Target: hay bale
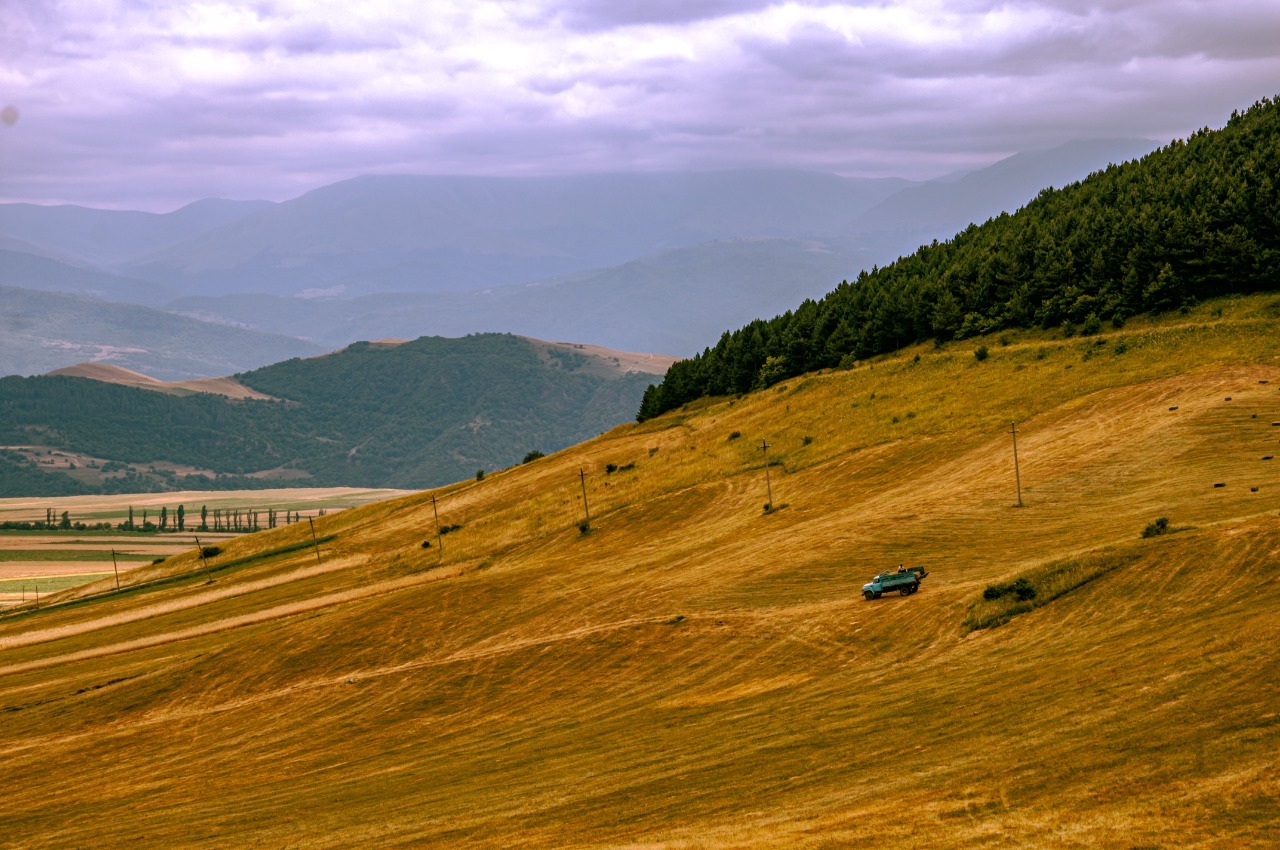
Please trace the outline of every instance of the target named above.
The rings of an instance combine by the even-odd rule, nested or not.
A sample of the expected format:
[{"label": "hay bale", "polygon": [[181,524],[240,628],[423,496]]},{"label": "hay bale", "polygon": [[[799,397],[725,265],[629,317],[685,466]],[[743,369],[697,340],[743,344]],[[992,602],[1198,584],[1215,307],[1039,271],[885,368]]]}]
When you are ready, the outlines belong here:
[{"label": "hay bale", "polygon": [[1178,410],[1178,406],[1170,406],[1172,407],[1168,407],[1169,411],[1174,411]]},{"label": "hay bale", "polygon": [[1225,488],[1226,484],[1227,483],[1214,483],[1213,486],[1215,488]]}]

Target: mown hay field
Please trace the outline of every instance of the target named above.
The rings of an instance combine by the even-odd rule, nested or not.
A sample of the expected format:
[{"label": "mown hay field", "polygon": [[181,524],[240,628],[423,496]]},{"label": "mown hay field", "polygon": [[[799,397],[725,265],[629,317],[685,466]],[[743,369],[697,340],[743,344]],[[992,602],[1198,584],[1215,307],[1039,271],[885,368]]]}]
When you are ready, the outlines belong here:
[{"label": "mown hay field", "polygon": [[[498,474],[329,516],[317,522],[319,552],[299,526],[231,539],[208,565],[189,553],[134,571],[135,586],[100,596],[104,582],[59,593],[51,606],[0,616],[0,824],[18,846],[567,847],[1271,847],[1280,843],[1280,469],[1270,457],[1280,441],[1280,339],[1270,298],[1230,300],[1081,340],[1032,332],[904,353],[736,398],[710,400]],[[1044,604],[976,629],[985,587],[1022,577],[1045,593]],[[859,588],[873,573],[904,561],[930,568],[920,593],[865,602]],[[1016,507],[1010,426],[1016,420],[1024,508]],[[769,441],[774,511],[767,512],[760,440]],[[1143,528],[1164,515],[1172,532],[1142,539]],[[582,471],[593,523],[583,534]],[[443,525],[458,527],[437,538],[432,495]]]},{"label": "mown hay field", "polygon": [[[230,491],[183,491],[166,493],[50,498],[0,498],[0,522],[44,522],[51,514],[56,525],[65,510],[69,522],[91,526],[106,522],[116,527],[127,519],[133,507],[135,523],[141,526],[145,520],[158,524],[161,507],[168,511],[166,532],[155,532],[83,529],[0,530],[0,607],[24,602],[40,594],[48,594],[131,569],[143,563],[194,550],[198,536],[203,544],[213,544],[239,535],[240,531],[197,531],[202,505],[210,511],[257,511],[260,524],[266,524],[267,508],[275,508],[279,518],[286,510],[304,518],[403,494],[402,491],[347,488],[287,489]],[[184,532],[176,532],[178,505],[186,509]]]}]

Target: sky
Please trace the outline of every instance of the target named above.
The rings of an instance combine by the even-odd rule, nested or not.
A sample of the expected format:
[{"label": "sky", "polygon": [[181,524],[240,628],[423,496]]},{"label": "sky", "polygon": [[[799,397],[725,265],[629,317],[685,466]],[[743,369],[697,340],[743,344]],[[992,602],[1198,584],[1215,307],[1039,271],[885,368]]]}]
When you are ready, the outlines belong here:
[{"label": "sky", "polygon": [[372,173],[521,175],[778,167],[925,179],[1081,138],[1139,137],[1164,142],[1225,121],[1233,111],[1280,92],[1280,4],[1277,0],[921,0],[909,2],[771,2],[767,0],[366,0],[264,0],[188,3],[159,0],[0,0],[0,202],[62,203],[166,211],[203,197],[285,199],[350,176]]}]

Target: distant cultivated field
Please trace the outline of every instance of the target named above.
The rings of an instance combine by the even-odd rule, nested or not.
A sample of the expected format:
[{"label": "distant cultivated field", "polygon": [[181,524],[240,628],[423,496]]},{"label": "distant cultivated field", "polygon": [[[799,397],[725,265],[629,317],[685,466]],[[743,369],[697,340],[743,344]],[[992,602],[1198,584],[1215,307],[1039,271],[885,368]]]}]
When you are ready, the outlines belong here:
[{"label": "distant cultivated field", "polygon": [[137,525],[142,523],[145,510],[150,521],[157,521],[161,506],[168,509],[170,527],[175,526],[177,506],[185,506],[186,530],[149,533],[93,530],[0,531],[0,607],[95,580],[114,573],[116,568],[123,573],[155,560],[194,550],[197,535],[205,545],[238,537],[234,532],[198,532],[201,505],[210,511],[257,510],[264,525],[268,507],[299,514],[304,519],[399,495],[402,491],[347,488],[315,488],[229,491],[184,491],[168,493],[21,499],[0,499],[0,521],[43,522],[51,509],[56,519],[66,510],[71,521],[92,524],[108,522],[115,526],[126,519],[132,506]]},{"label": "distant cultivated field", "polygon": [[[1082,339],[1040,331],[920,348],[738,397],[708,400],[510,470],[318,519],[316,552],[307,523],[230,540],[205,564],[191,550],[134,571],[118,593],[103,579],[0,617],[0,818],[5,842],[24,847],[158,847],[775,848],[1276,848],[1280,832],[1280,460],[1280,353],[1280,299],[1229,300]],[[904,561],[931,569],[919,593],[864,602],[859,586],[874,573]],[[1017,501],[1010,424],[1017,421],[1023,508]],[[1031,587],[1035,597],[983,599],[989,587]],[[1167,533],[1140,536],[1160,516]]]}]

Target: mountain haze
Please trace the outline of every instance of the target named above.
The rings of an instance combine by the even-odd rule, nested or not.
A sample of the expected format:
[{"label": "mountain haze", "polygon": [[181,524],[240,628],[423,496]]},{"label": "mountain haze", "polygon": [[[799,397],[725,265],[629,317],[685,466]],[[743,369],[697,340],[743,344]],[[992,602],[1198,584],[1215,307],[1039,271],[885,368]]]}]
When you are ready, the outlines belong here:
[{"label": "mountain haze", "polygon": [[[167,215],[24,205],[0,206],[0,285],[73,293],[179,312],[210,322],[294,337],[334,349],[358,339],[497,332],[582,341],[618,348],[686,355],[702,350],[726,329],[783,310],[936,238],[947,238],[965,222],[1024,204],[1048,183],[1069,181],[1143,149],[1149,142],[1118,140],[1072,144],[1016,156],[979,171],[918,185],[900,180],[863,180],[801,171],[750,171],[529,178],[382,176],[348,180],[282,203],[204,200]],[[78,350],[51,361],[48,347],[28,337],[29,349],[0,364],[0,371],[25,372],[70,365],[90,355]],[[126,326],[115,335],[68,325],[50,336],[141,349]],[[194,374],[190,361],[167,363],[122,364],[166,378]],[[203,376],[226,374],[226,368],[208,367]]]},{"label": "mountain haze", "polygon": [[196,291],[292,294],[313,289],[354,296],[375,291],[429,292],[483,289],[617,264],[648,254],[734,236],[802,237],[843,232],[859,214],[903,186],[903,180],[848,179],[829,174],[782,171],[527,178],[366,176],[328,186],[254,214],[128,266],[130,274]]},{"label": "mountain haze", "polygon": [[236,201],[204,198],[167,214],[87,208],[73,205],[43,206],[31,204],[0,204],[0,234],[17,238],[69,257],[110,268],[127,260],[146,255],[269,206],[268,201]]},{"label": "mountain haze", "polygon": [[106,302],[83,296],[0,286],[0,373],[24,375],[39,374],[87,360],[106,361],[165,380],[213,377],[251,369],[292,357],[321,354],[324,348],[297,338],[202,322],[180,315],[131,304]]},{"label": "mountain haze", "polygon": [[922,245],[936,238],[947,238],[973,223],[979,224],[1003,212],[1013,212],[1030,201],[1043,189],[1075,182],[1098,170],[1142,157],[1160,146],[1154,141],[1141,139],[1075,140],[1049,150],[1022,152],[987,167],[950,180],[937,180],[906,188],[881,202],[860,217],[856,229],[867,232],[897,232],[914,235]]},{"label": "mountain haze", "polygon": [[626,349],[690,355],[736,323],[747,321],[763,310],[783,311],[799,298],[819,296],[851,269],[880,259],[856,244],[839,240],[736,239],[713,242],[643,257],[619,266],[475,292],[378,294],[351,299],[317,298],[307,299],[262,295],[181,298],[170,303],[170,309],[198,318],[279,333],[292,333],[336,347],[353,338],[402,337],[421,332],[455,337],[474,332],[512,332],[540,338],[592,341]]}]

